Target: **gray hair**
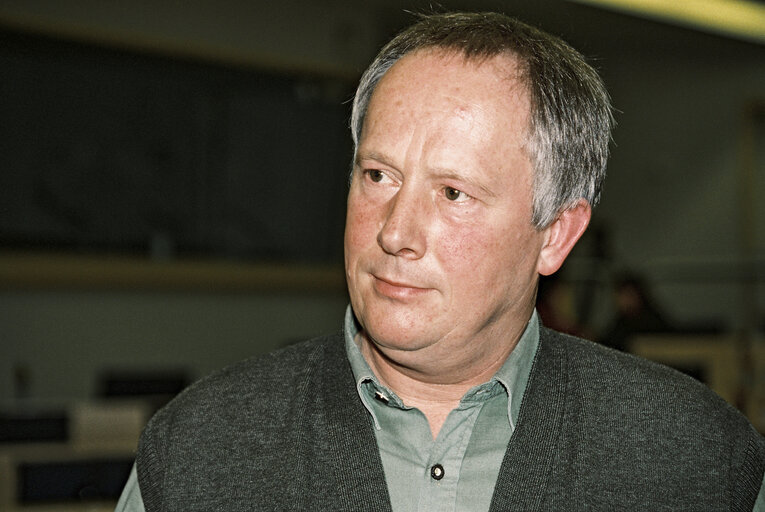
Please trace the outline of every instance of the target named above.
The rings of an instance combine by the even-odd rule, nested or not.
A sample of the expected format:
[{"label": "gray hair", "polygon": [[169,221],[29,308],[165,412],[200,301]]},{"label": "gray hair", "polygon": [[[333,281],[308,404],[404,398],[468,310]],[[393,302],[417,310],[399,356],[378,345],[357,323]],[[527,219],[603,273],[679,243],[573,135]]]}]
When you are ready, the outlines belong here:
[{"label": "gray hair", "polygon": [[409,27],[384,46],[362,77],[354,98],[351,125],[354,148],[358,147],[368,107],[375,88],[386,72],[402,57],[419,49],[434,48],[461,53],[468,59],[485,59],[508,53],[518,59],[521,79],[529,91],[531,108],[526,147],[535,171],[532,222],[539,230],[549,226],[559,214],[583,198],[594,207],[598,202],[605,173],[611,129],[614,124],[609,96],[598,74],[579,53],[560,39],[505,15],[493,13],[450,13],[423,16],[420,21]]}]

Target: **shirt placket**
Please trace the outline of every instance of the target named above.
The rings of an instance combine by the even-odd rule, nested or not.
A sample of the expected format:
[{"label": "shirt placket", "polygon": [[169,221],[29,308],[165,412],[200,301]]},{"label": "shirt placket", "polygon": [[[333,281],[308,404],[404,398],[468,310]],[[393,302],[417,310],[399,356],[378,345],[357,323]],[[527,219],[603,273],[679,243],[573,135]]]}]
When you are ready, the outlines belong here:
[{"label": "shirt placket", "polygon": [[417,508],[418,512],[448,511],[456,511],[457,493],[462,465],[474,423],[480,411],[481,403],[477,402],[464,402],[449,414],[436,440],[433,444],[427,460],[424,464],[420,497]]}]

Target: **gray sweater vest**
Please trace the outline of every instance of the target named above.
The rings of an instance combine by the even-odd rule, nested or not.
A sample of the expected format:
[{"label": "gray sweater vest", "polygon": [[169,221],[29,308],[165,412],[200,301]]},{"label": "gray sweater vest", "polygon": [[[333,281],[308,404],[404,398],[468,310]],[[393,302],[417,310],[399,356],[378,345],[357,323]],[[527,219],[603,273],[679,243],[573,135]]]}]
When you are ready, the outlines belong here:
[{"label": "gray sweater vest", "polygon": [[[751,511],[765,471],[765,442],[741,414],[699,383],[672,370],[577,339],[543,329],[516,429],[507,448],[493,495],[491,510],[552,510]],[[147,511],[236,511],[265,510],[389,511],[390,502],[371,421],[356,393],[341,334],[294,345],[272,354],[236,364],[196,383],[153,417],[142,435],[137,458],[139,484]]]}]

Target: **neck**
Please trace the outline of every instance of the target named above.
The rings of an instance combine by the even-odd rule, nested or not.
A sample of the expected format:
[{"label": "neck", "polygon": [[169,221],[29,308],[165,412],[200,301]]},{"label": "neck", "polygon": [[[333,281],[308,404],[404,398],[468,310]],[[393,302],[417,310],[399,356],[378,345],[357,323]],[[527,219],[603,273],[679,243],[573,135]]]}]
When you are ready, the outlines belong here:
[{"label": "neck", "polygon": [[478,357],[450,367],[429,364],[420,367],[404,364],[396,360],[396,354],[384,351],[362,331],[357,334],[356,341],[365,359],[378,379],[400,397],[405,405],[419,409],[427,417],[433,438],[436,438],[448,415],[458,404],[467,391],[473,387],[489,381],[501,367],[516,345],[523,331],[510,334],[506,339],[512,339],[513,343],[506,343],[488,357]]}]

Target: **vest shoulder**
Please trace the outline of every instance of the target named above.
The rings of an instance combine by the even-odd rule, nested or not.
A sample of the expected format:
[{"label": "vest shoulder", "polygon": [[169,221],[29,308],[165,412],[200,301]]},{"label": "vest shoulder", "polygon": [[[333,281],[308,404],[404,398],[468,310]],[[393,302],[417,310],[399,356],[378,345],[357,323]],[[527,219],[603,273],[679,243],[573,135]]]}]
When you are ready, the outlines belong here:
[{"label": "vest shoulder", "polygon": [[[216,372],[192,385],[151,419],[139,441],[136,464],[141,493],[148,510],[279,510],[295,500],[297,510],[308,509],[315,499],[321,510],[351,510],[342,505],[348,493],[338,497],[334,490],[348,482],[351,487],[377,482],[369,464],[369,447],[375,444],[373,427],[357,395],[341,334],[295,344],[275,352],[243,361]],[[338,466],[338,460],[352,458],[352,463],[344,462]],[[169,508],[152,508],[158,504]]]},{"label": "vest shoulder", "polygon": [[561,496],[570,496],[577,491],[568,484],[566,471],[577,473],[577,485],[591,490],[587,498],[600,499],[612,493],[628,501],[629,505],[615,508],[651,508],[647,503],[657,502],[662,510],[710,509],[715,510],[751,510],[765,471],[765,440],[741,413],[702,383],[669,367],[584,340],[543,329],[540,335],[540,347],[535,365],[540,370],[534,379],[557,379],[560,398],[557,402],[562,431],[556,450],[563,476],[555,480]]},{"label": "vest shoulder", "polygon": [[267,407],[285,400],[291,395],[298,392],[307,375],[326,368],[341,368],[345,352],[341,334],[334,334],[293,344],[269,353],[251,357],[218,370],[193,383],[155,415],[155,422],[167,417],[178,417],[189,418],[207,416]]},{"label": "vest shoulder", "polygon": [[756,434],[746,418],[742,414],[703,383],[673,368],[583,339],[544,329],[542,341],[550,351],[565,358],[567,386],[570,395],[580,398],[583,407],[589,408],[605,416],[617,414],[638,415],[669,423],[675,423],[683,431],[689,424],[716,430],[720,436],[730,435],[730,428],[745,434]]}]

